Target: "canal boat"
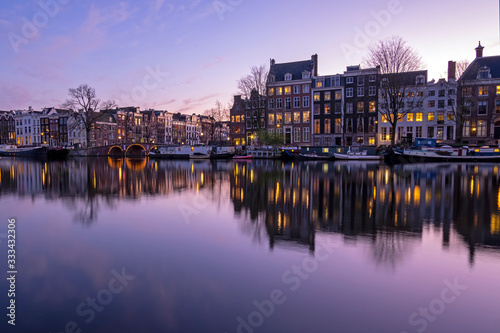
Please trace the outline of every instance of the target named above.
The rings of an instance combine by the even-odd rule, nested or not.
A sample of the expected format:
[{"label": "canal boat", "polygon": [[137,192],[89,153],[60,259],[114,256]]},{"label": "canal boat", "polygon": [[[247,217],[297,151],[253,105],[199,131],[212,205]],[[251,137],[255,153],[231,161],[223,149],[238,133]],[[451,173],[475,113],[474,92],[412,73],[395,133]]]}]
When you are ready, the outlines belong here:
[{"label": "canal boat", "polygon": [[47,156],[47,147],[18,147],[15,145],[0,145],[0,156],[23,157],[43,157]]},{"label": "canal boat", "polygon": [[346,153],[334,153],[334,155],[335,159],[342,160],[380,160],[384,158],[384,156],[378,154],[374,155],[368,154],[368,150],[360,150],[359,147],[349,147],[349,148]]},{"label": "canal boat", "polygon": [[439,148],[404,149],[395,149],[394,154],[398,156],[405,162],[424,162],[428,161],[437,162],[441,161],[446,162],[491,162],[500,161],[500,149],[497,147],[491,147],[485,146],[477,148],[470,148],[466,146],[457,148],[455,148],[448,146],[443,146]]},{"label": "canal boat", "polygon": [[252,148],[249,148],[247,151],[248,155],[252,156],[252,158],[259,159],[280,159],[282,155],[282,153],[281,149],[273,147],[256,147]]},{"label": "canal boat", "polygon": [[208,159],[210,158],[210,154],[207,154],[199,152],[194,152],[194,153],[189,155],[189,159]]},{"label": "canal boat", "polygon": [[326,155],[320,155],[315,153],[311,153],[307,154],[299,153],[297,159],[302,160],[328,160],[332,158],[334,156]]}]

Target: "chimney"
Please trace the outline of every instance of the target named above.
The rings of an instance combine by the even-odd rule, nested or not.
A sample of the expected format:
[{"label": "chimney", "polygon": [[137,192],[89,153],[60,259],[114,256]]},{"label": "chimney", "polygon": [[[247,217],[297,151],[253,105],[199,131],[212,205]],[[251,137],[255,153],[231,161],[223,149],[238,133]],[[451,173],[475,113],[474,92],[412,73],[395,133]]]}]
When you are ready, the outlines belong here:
[{"label": "chimney", "polygon": [[271,68],[274,64],[275,66],[275,60],[274,59],[270,59],[270,66]]},{"label": "chimney", "polygon": [[479,40],[479,44],[478,47],[474,50],[476,50],[476,58],[480,58],[483,57],[483,51],[484,47],[482,46],[481,45]]},{"label": "chimney", "polygon": [[314,71],[313,76],[318,76],[318,58],[317,54],[315,54],[311,56],[311,60],[313,61],[314,67]]},{"label": "chimney", "polygon": [[28,110],[30,111],[34,110],[32,108],[32,106],[29,106]]},{"label": "chimney", "polygon": [[456,79],[456,62],[454,61],[449,61],[448,64],[448,82],[451,79]]}]

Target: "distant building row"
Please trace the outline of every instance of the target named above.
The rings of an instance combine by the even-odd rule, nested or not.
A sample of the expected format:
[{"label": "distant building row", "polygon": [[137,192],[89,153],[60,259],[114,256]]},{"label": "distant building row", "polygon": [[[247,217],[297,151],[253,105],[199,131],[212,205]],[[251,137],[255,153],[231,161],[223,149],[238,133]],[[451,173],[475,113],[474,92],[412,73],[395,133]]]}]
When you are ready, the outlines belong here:
[{"label": "distant building row", "polygon": [[[138,107],[125,107],[100,112],[90,133],[90,145],[94,147],[118,144],[141,143],[174,144],[206,144],[212,141],[228,141],[229,130],[228,122],[215,122],[211,117],[200,115],[188,115],[164,111],[152,110],[141,111]],[[0,144],[15,144],[19,146],[36,146],[40,145],[59,146],[85,146],[87,142],[85,126],[73,111],[54,108],[45,108],[40,111],[33,110],[30,106],[29,110],[5,111],[0,111]]]},{"label": "distant building row", "polygon": [[[278,64],[271,58],[265,97],[254,90],[249,98],[244,99],[240,96],[235,96],[233,106],[230,112],[230,138],[234,145],[250,145],[255,139],[259,129],[265,129],[269,132],[283,135],[285,144],[297,146],[320,145],[342,145],[363,144],[374,145],[389,144],[392,127],[381,110],[387,109],[387,98],[379,91],[385,80],[378,68],[362,69],[359,65],[349,66],[343,74],[320,76],[318,72],[318,56],[314,54],[310,60]],[[460,78],[456,78],[456,62],[448,62],[448,79],[427,81],[427,70],[405,73],[405,80],[411,80],[404,93],[404,116],[397,122],[396,143],[418,137],[436,138],[444,142],[454,142],[459,135],[465,143],[492,143],[500,139],[500,56],[483,57],[483,48],[480,44],[476,49],[476,57]]]}]

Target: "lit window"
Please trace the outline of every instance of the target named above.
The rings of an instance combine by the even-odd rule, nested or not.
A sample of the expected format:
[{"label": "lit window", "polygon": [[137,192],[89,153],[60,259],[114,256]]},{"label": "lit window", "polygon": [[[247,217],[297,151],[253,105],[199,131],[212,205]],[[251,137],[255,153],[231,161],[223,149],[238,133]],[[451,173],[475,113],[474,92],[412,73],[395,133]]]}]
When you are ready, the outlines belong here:
[{"label": "lit window", "polygon": [[331,100],[331,93],[329,92],[325,92],[324,95],[324,99],[327,100]]},{"label": "lit window", "polygon": [[282,124],[282,115],[281,113],[277,113],[276,116],[276,124]]},{"label": "lit window", "polygon": [[369,104],[369,112],[375,112],[376,110],[376,102],[374,101],[370,101]]},{"label": "lit window", "polygon": [[364,102],[358,102],[357,105],[357,112],[359,113],[363,113],[364,111]]},{"label": "lit window", "polygon": [[309,123],[310,121],[310,111],[306,111],[304,112],[303,113],[303,122],[305,123]]},{"label": "lit window", "polygon": [[479,89],[479,95],[482,96],[487,96],[488,94],[488,87],[486,86],[480,86]]},{"label": "lit window", "polygon": [[423,113],[419,112],[417,113],[416,114],[416,120],[417,122],[422,121],[423,121]]},{"label": "lit window", "polygon": [[324,113],[326,114],[330,114],[331,112],[331,105],[330,103],[326,103],[324,107]]},{"label": "lit window", "polygon": [[496,94],[499,95],[500,93],[500,86],[499,84],[496,88]]},{"label": "lit window", "polygon": [[278,95],[282,95],[282,87],[277,87],[276,90],[276,94]]},{"label": "lit window", "polygon": [[323,81],[321,80],[317,80],[316,83],[316,88],[322,88],[323,86]]},{"label": "lit window", "polygon": [[268,119],[268,124],[270,125],[274,125],[274,114],[269,114]]},{"label": "lit window", "polygon": [[335,91],[335,98],[336,100],[340,100],[342,97],[341,91]]},{"label": "lit window", "polygon": [[268,95],[274,95],[274,88],[269,88],[268,91]]},{"label": "lit window", "polygon": [[285,124],[290,124],[291,122],[291,112],[285,112]]},{"label": "lit window", "polygon": [[408,122],[412,122],[413,120],[413,113],[408,113],[407,116],[407,120]]},{"label": "lit window", "polygon": [[294,123],[300,123],[300,112],[294,112]]},{"label": "lit window", "polygon": [[291,94],[291,86],[286,86],[284,90],[285,90],[285,94]]},{"label": "lit window", "polygon": [[319,134],[320,132],[320,121],[319,119],[315,119],[314,122],[314,134]]},{"label": "lit window", "polygon": [[314,101],[319,101],[320,99],[320,94],[319,92],[315,92],[314,95]]}]

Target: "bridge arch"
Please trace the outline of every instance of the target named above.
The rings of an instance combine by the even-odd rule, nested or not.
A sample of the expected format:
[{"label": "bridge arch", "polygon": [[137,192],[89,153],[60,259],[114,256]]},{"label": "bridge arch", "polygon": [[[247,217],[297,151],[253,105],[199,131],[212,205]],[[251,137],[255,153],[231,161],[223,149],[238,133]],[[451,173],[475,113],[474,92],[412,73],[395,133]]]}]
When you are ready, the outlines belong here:
[{"label": "bridge arch", "polygon": [[142,157],[146,155],[147,149],[141,144],[132,144],[130,145],[129,145],[125,152],[125,156],[130,157]]},{"label": "bridge arch", "polygon": [[108,156],[123,156],[123,150],[120,146],[116,145],[112,146],[111,146],[108,151]]}]

